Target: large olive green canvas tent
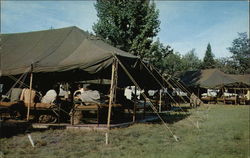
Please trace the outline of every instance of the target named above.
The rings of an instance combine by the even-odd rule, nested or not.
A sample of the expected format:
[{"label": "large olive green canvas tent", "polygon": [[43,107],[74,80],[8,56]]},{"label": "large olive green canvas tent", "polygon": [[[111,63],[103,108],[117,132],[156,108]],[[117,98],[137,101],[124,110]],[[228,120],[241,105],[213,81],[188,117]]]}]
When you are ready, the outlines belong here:
[{"label": "large olive green canvas tent", "polygon": [[[1,34],[1,51],[0,55],[1,59],[1,83],[4,83],[5,79],[13,78],[13,76],[21,76],[30,72],[29,83],[30,81],[30,91],[32,86],[32,80],[43,82],[46,84],[51,80],[59,79],[59,81],[66,81],[70,79],[72,81],[82,81],[88,79],[111,79],[108,119],[109,121],[110,119],[111,104],[115,102],[113,99],[115,94],[115,90],[117,86],[134,85],[141,88],[154,89],[158,89],[162,86],[156,80],[157,77],[153,76],[152,73],[147,67],[143,66],[143,62],[140,58],[118,49],[91,35],[76,27],[67,27],[69,28],[56,29],[41,31],[23,33],[7,34]],[[118,82],[116,81],[118,77]]]},{"label": "large olive green canvas tent", "polygon": [[136,57],[109,45],[102,41],[92,36],[76,27],[70,27],[66,28],[41,31],[24,33],[8,34],[1,34],[1,57],[2,61],[1,66],[2,74],[3,76],[10,75],[14,75],[24,73],[33,63],[33,72],[55,72],[66,71],[71,70],[76,68],[81,69],[90,73],[95,73],[109,66],[112,62],[113,54],[124,57],[127,57],[131,59]]},{"label": "large olive green canvas tent", "polygon": [[[67,27],[69,28],[56,29],[41,31],[23,33],[7,34],[1,34],[1,40],[0,45],[2,49],[0,55],[1,61],[0,67],[1,73],[1,79],[26,74],[30,71],[30,91],[32,86],[32,79],[47,83],[47,81],[57,79],[67,81],[83,81],[87,79],[111,79],[109,99],[108,120],[107,125],[109,128],[112,106],[115,101],[114,97],[117,86],[135,85],[137,88],[144,89],[158,89],[163,88],[164,81],[160,75],[155,76],[156,70],[152,71],[152,69],[146,64],[140,58],[118,49],[91,35],[76,27]],[[152,110],[157,113],[156,109],[151,102]],[[134,104],[134,110],[133,115],[135,116],[136,108]],[[144,99],[146,100],[146,96],[143,92]],[[28,108],[29,109],[31,103],[29,103]],[[29,115],[27,111],[27,120]],[[157,115],[161,118],[159,114]]]},{"label": "large olive green canvas tent", "polygon": [[[140,65],[141,62],[139,58],[133,55],[116,48],[93,36],[76,27],[67,27],[69,28],[56,29],[41,31],[23,33],[5,34],[1,34],[1,76],[19,75],[32,70],[32,72],[37,74],[35,78],[39,78],[39,75],[44,74],[47,76],[52,73],[57,73],[57,76],[62,79],[66,79],[73,76],[79,80],[80,78],[84,79],[103,78],[110,79],[111,71],[111,66],[115,56],[123,63],[137,81],[142,85],[147,85],[153,88],[157,88],[157,84],[152,83],[153,78],[144,68],[144,71]],[[119,83],[128,83],[129,79],[125,73],[119,68]],[[68,75],[61,75],[66,73]]]}]

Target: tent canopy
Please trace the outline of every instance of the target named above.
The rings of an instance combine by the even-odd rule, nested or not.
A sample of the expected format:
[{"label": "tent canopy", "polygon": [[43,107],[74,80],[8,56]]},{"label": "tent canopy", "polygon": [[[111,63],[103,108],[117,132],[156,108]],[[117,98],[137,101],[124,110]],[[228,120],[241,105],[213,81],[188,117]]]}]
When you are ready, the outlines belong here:
[{"label": "tent canopy", "polygon": [[[56,78],[67,80],[100,79],[98,78],[110,79],[111,73],[111,67],[115,55],[123,63],[139,84],[143,87],[147,86],[152,89],[156,89],[160,86],[155,82],[151,82],[155,79],[141,65],[141,61],[138,57],[118,49],[93,36],[74,26],[65,28],[40,31],[23,33],[5,34],[1,34],[1,76],[20,75],[31,70],[31,65],[33,65],[32,73],[36,73],[35,78],[48,82]],[[125,72],[120,67],[118,74],[118,84],[127,85],[132,84]],[[47,81],[45,81],[45,73],[46,75]]]},{"label": "tent canopy", "polygon": [[112,63],[113,59],[113,55],[115,55],[132,59],[138,58],[128,53],[111,46],[95,37],[90,35],[82,30],[76,27],[67,27],[69,28],[56,29],[24,33],[6,34],[1,34],[1,57],[2,61],[1,68],[3,76],[21,74],[25,72],[30,69],[33,63],[33,72],[59,72],[66,71],[74,69],[80,69],[92,74],[97,72],[108,67]]},{"label": "tent canopy", "polygon": [[250,75],[232,75],[226,74],[223,72],[217,69],[205,69],[207,70],[188,71],[180,75],[180,79],[186,84],[190,86],[198,86],[204,88],[218,88],[222,86],[230,85],[235,84],[239,84],[250,85]]}]

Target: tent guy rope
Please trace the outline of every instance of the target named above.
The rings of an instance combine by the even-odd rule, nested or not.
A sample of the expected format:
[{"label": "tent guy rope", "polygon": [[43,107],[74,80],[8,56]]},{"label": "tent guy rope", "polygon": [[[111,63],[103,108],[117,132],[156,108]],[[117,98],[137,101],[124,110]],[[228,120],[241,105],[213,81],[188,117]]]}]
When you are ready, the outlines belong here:
[{"label": "tent guy rope", "polygon": [[[154,107],[152,102],[150,100],[150,106],[154,112],[155,113],[156,113],[159,118],[163,123],[165,128],[169,131],[175,140],[176,141],[178,141],[178,138],[169,127],[163,119],[159,114],[157,111],[158,110]],[[132,76],[128,71],[126,68],[116,56],[114,54],[114,56],[122,68],[128,76],[135,86],[136,86],[141,89],[137,82],[136,82]],[[143,95],[144,99],[148,99],[144,92],[142,92],[142,97]]]}]

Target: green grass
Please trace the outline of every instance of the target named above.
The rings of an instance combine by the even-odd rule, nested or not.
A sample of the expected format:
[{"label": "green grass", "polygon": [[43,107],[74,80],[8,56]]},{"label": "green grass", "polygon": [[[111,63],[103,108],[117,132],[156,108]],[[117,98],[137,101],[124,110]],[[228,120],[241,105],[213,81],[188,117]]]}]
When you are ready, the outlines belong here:
[{"label": "green grass", "polygon": [[[249,106],[214,105],[210,105],[191,110],[191,114],[188,118],[180,117],[181,119],[168,125],[175,135],[179,137],[179,142],[176,142],[164,125],[159,123],[145,124],[137,124],[127,128],[115,129],[110,131],[110,144],[105,146],[105,132],[61,130],[49,130],[42,132],[32,132],[32,137],[36,143],[36,147],[32,148],[26,135],[20,135],[9,138],[4,138],[0,139],[0,151],[4,154],[4,158],[13,157],[22,158],[34,157],[38,158],[49,157],[49,158],[56,157],[75,158],[84,157],[88,158],[92,157],[105,158],[118,158],[122,157],[127,158],[193,158],[249,158]],[[197,129],[194,125],[198,120],[200,129]],[[174,113],[170,118],[179,117],[178,113]],[[167,121],[170,121],[168,116]]]}]

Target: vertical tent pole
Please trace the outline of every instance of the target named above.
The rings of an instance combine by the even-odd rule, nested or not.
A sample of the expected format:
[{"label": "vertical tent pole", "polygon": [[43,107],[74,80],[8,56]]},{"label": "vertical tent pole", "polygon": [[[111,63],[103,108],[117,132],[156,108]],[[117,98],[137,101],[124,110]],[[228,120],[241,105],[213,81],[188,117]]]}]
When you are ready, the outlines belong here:
[{"label": "vertical tent pole", "polygon": [[135,85],[135,96],[134,100],[135,98],[134,102],[133,115],[133,122],[135,122],[136,118],[136,108],[137,94],[137,87]]},{"label": "vertical tent pole", "polygon": [[32,89],[33,75],[33,63],[31,66],[30,80],[29,89],[29,99],[27,113],[27,121],[29,121],[30,109],[32,97],[31,92],[32,94]]},{"label": "vertical tent pole", "polygon": [[224,93],[224,86],[222,86],[222,93],[223,99],[223,103],[226,104]]},{"label": "vertical tent pole", "polygon": [[[237,96],[235,96],[235,106],[237,103]],[[234,87],[234,92],[236,95],[236,89]]]},{"label": "vertical tent pole", "polygon": [[111,82],[110,89],[109,105],[108,113],[107,124],[107,128],[110,129],[110,125],[111,113],[112,105],[114,101],[114,97],[115,91],[117,84],[117,60],[114,58],[112,66]]},{"label": "vertical tent pole", "polygon": [[160,95],[159,93],[160,97],[159,95],[160,98],[159,99],[159,112],[161,112],[162,102],[162,97],[161,90],[159,90]]},{"label": "vertical tent pole", "polygon": [[198,98],[200,98],[200,87],[198,85]]},{"label": "vertical tent pole", "polygon": [[143,119],[145,119],[145,115],[146,103],[146,99],[144,98],[143,111]]}]

